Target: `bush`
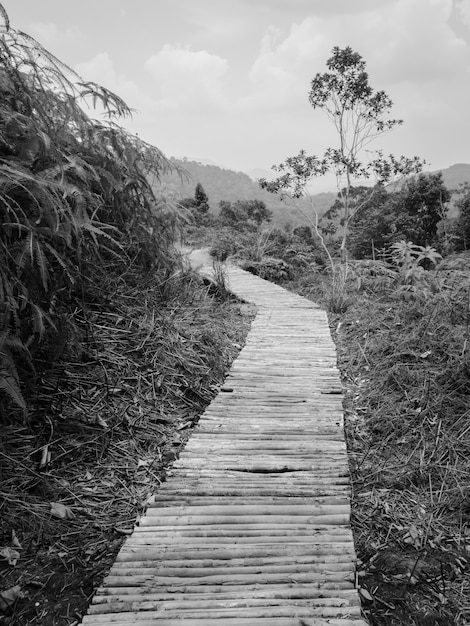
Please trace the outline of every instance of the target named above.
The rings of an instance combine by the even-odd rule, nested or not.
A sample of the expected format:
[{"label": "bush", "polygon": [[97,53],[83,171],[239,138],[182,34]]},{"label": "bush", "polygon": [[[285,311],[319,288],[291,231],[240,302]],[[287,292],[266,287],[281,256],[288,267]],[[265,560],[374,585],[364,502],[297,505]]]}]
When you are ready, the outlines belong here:
[{"label": "bush", "polygon": [[[149,181],[173,166],[160,151],[119,127],[114,121],[130,114],[130,109],[118,96],[93,83],[86,83],[29,36],[10,28],[6,14],[2,9],[5,24],[0,35],[0,158],[3,166],[0,184],[0,352],[0,412],[10,413],[13,405],[24,413],[26,405],[21,383],[31,381],[31,368],[50,363],[47,346],[62,344],[65,332],[72,338],[75,312],[85,310],[91,298],[94,304],[112,289],[113,277],[123,277],[134,269],[156,272],[164,285],[173,272],[177,257],[173,249],[176,220],[175,206],[156,195]],[[97,102],[109,120],[98,123],[84,114],[83,103]]]},{"label": "bush", "polygon": [[240,266],[244,269],[264,279],[277,283],[281,283],[290,279],[293,277],[293,268],[287,263],[281,259],[270,257],[265,257],[260,261],[244,261]]}]

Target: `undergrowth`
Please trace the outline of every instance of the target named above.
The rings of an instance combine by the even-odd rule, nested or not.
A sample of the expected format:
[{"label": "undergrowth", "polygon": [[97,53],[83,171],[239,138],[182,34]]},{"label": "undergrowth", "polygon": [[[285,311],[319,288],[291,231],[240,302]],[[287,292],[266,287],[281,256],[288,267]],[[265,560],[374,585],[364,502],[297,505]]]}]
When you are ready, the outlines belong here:
[{"label": "undergrowth", "polygon": [[13,418],[3,420],[0,436],[0,520],[0,623],[6,626],[69,626],[79,623],[94,591],[113,562],[122,541],[131,531],[150,494],[154,493],[187,439],[202,410],[216,394],[229,365],[240,349],[251,319],[233,299],[225,301],[215,298],[197,276],[187,271],[162,284],[157,275],[109,277],[107,289],[90,309],[76,313],[75,324],[81,339],[74,351],[67,351],[57,363],[41,372],[30,420],[22,424]]},{"label": "undergrowth", "polygon": [[371,597],[364,599],[364,610],[374,626],[397,626],[402,624],[454,626],[467,623],[470,618],[470,553],[470,433],[468,400],[470,389],[469,318],[469,278],[455,280],[451,272],[436,272],[428,277],[433,290],[417,285],[415,290],[386,289],[364,290],[351,299],[346,312],[331,317],[339,352],[339,362],[346,390],[346,424],[353,482],[353,527],[360,565],[359,580]]}]

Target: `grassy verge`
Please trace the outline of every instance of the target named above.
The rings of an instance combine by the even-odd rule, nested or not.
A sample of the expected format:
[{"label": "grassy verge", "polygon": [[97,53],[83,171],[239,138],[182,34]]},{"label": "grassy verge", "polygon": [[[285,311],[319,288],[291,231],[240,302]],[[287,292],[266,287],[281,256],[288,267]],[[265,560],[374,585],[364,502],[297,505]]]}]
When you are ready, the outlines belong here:
[{"label": "grassy verge", "polygon": [[177,456],[206,405],[216,393],[232,360],[239,352],[250,323],[250,313],[233,300],[217,298],[193,273],[185,272],[163,285],[137,278],[107,286],[112,298],[76,315],[80,336],[76,338],[74,351],[67,354],[51,369],[45,368],[36,388],[35,413],[27,424],[5,419],[0,437],[1,552],[0,623],[6,625],[66,626],[79,623],[93,593],[138,517],[144,511],[147,499],[165,478],[166,469]]},{"label": "grassy verge", "polygon": [[[440,271],[426,274],[414,285],[393,286],[384,276],[374,276],[358,282],[356,275],[343,286],[341,313],[330,313],[330,325],[338,348],[338,361],[345,388],[346,430],[353,486],[352,523],[359,561],[358,576],[365,614],[373,626],[424,625],[456,626],[470,623],[470,411],[468,401],[470,390],[469,318],[469,270],[446,270],[444,263]],[[318,274],[302,279],[290,287],[325,305],[333,305],[331,285],[324,276]]]}]

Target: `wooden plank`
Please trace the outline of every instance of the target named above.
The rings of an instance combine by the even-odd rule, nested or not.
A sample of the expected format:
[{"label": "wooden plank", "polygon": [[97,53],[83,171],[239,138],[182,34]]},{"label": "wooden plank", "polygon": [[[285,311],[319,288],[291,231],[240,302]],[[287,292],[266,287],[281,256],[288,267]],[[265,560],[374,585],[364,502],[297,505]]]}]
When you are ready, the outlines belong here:
[{"label": "wooden plank", "polygon": [[350,524],[350,480],[343,426],[341,385],[326,315],[317,305],[231,266],[227,272],[231,290],[242,299],[255,303],[259,310],[245,345],[215,399],[204,412],[190,440],[152,500],[131,537],[127,539],[82,622],[86,626],[141,624],[147,626],[364,626],[355,582],[355,555]]}]

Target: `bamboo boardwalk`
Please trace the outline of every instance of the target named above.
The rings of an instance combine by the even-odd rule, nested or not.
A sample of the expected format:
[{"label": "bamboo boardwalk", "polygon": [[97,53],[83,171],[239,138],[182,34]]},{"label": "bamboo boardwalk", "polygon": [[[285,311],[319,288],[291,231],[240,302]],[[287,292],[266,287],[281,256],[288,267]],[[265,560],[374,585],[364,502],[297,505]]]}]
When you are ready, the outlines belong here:
[{"label": "bamboo boardwalk", "polygon": [[335,352],[325,313],[315,304],[232,266],[227,269],[230,290],[242,299],[257,305],[258,311],[244,348],[234,363],[221,391],[204,413],[189,442],[132,535],[126,541],[82,622],[84,626],[127,626],[131,624],[154,626],[365,626],[355,585],[355,553],[350,525],[349,476],[342,418],[342,397]]}]

